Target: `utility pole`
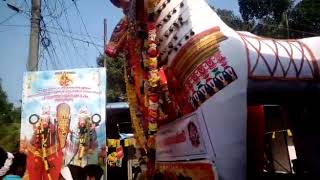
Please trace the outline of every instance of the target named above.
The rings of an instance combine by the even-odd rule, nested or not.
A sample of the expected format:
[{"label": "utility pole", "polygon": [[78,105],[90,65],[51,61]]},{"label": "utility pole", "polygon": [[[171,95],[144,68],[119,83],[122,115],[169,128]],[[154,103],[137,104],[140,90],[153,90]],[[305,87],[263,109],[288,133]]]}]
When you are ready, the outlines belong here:
[{"label": "utility pole", "polygon": [[41,9],[41,0],[31,0],[31,28],[29,44],[29,52],[27,68],[28,71],[34,71],[38,70],[38,64],[39,40],[40,27]]},{"label": "utility pole", "polygon": [[106,69],[106,56],[105,52],[107,39],[107,20],[105,17],[104,22],[104,51],[103,49],[104,55],[104,66]]}]

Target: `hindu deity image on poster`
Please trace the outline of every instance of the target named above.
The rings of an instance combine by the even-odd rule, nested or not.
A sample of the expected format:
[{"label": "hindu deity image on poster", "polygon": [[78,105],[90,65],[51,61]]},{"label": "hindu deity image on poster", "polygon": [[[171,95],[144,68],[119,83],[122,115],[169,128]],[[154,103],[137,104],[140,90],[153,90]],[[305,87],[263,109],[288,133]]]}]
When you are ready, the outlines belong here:
[{"label": "hindu deity image on poster", "polygon": [[61,169],[70,164],[83,167],[89,164],[104,164],[103,160],[104,158],[99,155],[104,154],[106,138],[105,115],[105,107],[106,99],[105,95],[106,83],[106,76],[104,68],[90,68],[86,69],[79,69],[52,71],[26,72],[24,76],[22,103],[22,111],[20,145],[20,151],[27,153],[27,175],[28,179],[46,179],[51,180],[58,179],[60,174]]}]

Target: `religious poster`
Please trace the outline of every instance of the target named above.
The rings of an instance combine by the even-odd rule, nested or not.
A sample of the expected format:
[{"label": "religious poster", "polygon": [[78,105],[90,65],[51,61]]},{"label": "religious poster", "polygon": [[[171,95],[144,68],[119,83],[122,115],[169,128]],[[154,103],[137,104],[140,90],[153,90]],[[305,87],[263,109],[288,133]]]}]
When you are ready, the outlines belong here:
[{"label": "religious poster", "polygon": [[201,111],[196,111],[196,112],[183,117],[163,126],[161,126],[156,136],[156,145],[157,149],[156,154],[156,161],[172,161],[192,159],[208,158],[213,159],[213,155],[212,148],[208,142],[209,142],[206,129],[202,122],[202,116]]},{"label": "religious poster", "polygon": [[99,155],[104,154],[106,138],[105,116],[106,92],[106,70],[103,68],[89,68],[87,69],[78,69],[51,71],[26,72],[24,76],[22,103],[22,117],[21,122],[20,151],[27,153],[27,174],[30,179],[58,179],[61,169],[70,164],[83,167],[89,164],[99,164],[103,163],[103,158]]},{"label": "religious poster", "polygon": [[189,180],[217,180],[218,176],[215,171],[214,164],[208,161],[190,161],[188,162],[165,162],[157,163],[156,166],[155,178],[153,179],[163,179],[178,180],[182,179]]}]

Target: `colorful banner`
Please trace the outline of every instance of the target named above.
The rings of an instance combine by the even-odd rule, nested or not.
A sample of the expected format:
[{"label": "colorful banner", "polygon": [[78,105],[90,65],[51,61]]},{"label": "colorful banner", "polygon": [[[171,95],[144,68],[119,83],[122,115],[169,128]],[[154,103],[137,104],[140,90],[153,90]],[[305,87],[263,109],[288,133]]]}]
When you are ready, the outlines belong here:
[{"label": "colorful banner", "polygon": [[25,73],[24,78],[22,102],[21,137],[20,151],[27,153],[27,172],[30,179],[58,179],[61,169],[68,164],[78,165],[83,167],[88,164],[94,164],[103,163],[103,157],[98,156],[104,154],[106,138],[105,115],[105,107],[106,99],[105,95],[106,85],[106,70],[103,68],[91,68],[89,69],[78,69],[54,71],[30,72]]},{"label": "colorful banner", "polygon": [[215,180],[219,179],[214,169],[214,164],[213,164],[208,161],[192,161],[190,162],[184,162],[162,163],[156,163],[156,171],[154,179],[163,179],[178,180],[182,179],[189,180]]},{"label": "colorful banner", "polygon": [[199,118],[200,113],[193,113],[191,114],[161,127],[158,132],[156,136],[156,148],[157,146],[156,157],[157,161],[172,161],[192,159],[207,158],[208,153],[204,139],[204,134],[206,130],[202,128],[201,123],[200,125],[201,119],[200,121],[201,115]]}]

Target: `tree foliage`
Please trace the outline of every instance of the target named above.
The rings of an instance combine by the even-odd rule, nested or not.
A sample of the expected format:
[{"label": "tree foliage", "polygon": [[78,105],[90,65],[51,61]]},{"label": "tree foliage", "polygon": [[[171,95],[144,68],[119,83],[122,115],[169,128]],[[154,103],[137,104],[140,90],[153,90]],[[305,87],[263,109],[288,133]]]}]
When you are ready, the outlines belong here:
[{"label": "tree foliage", "polygon": [[[124,64],[125,56],[121,53],[118,57],[114,58],[113,58],[106,56],[107,79],[107,102],[117,102],[124,101],[126,98],[126,91],[124,77]],[[100,56],[97,58],[97,62],[98,66],[103,67],[104,65],[104,56]]]},{"label": "tree foliage", "polygon": [[15,108],[12,103],[8,102],[7,96],[0,83],[0,147],[4,148],[7,151],[13,151],[17,150],[17,145],[19,141],[20,130],[21,112],[21,108]]},{"label": "tree foliage", "polygon": [[266,18],[267,17],[271,17],[274,21],[279,23],[282,19],[282,14],[286,12],[291,6],[293,4],[294,0],[239,0],[240,12],[242,16],[242,18],[246,21],[248,21],[255,18],[260,19]]},{"label": "tree foliage", "polygon": [[314,36],[319,35],[320,29],[320,14],[319,10],[320,6],[320,0],[304,0],[297,3],[295,0],[239,0],[240,14],[241,12],[242,17],[245,22],[254,22],[254,27],[251,32],[260,35],[277,38],[301,38]]},{"label": "tree foliage", "polygon": [[246,30],[247,30],[247,26],[243,20],[239,16],[235,15],[233,11],[225,9],[215,9],[215,7],[211,5],[211,7],[225,23],[230,27],[235,30],[241,31]]},{"label": "tree foliage", "polygon": [[295,29],[299,31],[295,31],[291,33],[295,36],[297,36],[306,37],[315,35],[319,35],[320,37],[320,10],[319,12],[320,6],[320,1],[318,0],[303,0],[298,3],[292,10],[290,14],[289,24],[292,29]]},{"label": "tree foliage", "polygon": [[242,19],[238,16],[234,15],[233,11],[224,9],[217,9],[216,11],[217,13],[220,17],[227,25],[235,30],[240,30],[238,31],[245,30],[246,30],[246,26]]}]

